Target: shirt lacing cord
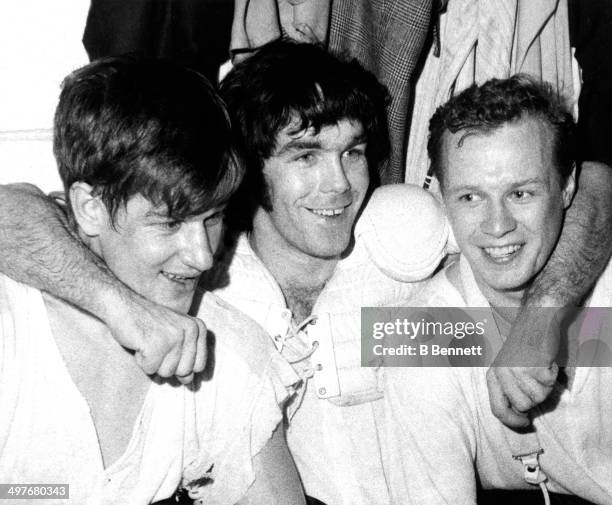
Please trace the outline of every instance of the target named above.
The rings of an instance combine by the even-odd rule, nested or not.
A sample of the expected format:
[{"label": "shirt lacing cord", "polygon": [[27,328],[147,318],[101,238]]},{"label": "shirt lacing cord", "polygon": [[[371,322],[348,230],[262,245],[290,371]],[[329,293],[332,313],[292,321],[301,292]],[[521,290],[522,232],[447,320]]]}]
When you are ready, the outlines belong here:
[{"label": "shirt lacing cord", "polygon": [[[302,380],[302,386],[298,390],[298,395],[290,405],[287,413],[289,421],[302,404],[304,397],[308,380],[314,376],[315,370],[308,359],[315,353],[319,346],[319,342],[315,341],[309,345],[303,341],[299,334],[309,325],[315,325],[318,317],[313,314],[303,320],[300,324],[296,325],[289,323],[286,335],[281,341],[281,350],[288,350],[291,352],[283,352],[283,355],[294,368]],[[288,340],[290,345],[286,346]]]},{"label": "shirt lacing cord", "polygon": [[[303,342],[299,334],[310,324],[316,324],[317,319],[317,315],[311,315],[303,320],[299,325],[295,326],[292,324],[289,325],[285,337],[282,342],[282,346],[284,347],[286,341],[293,338],[295,339],[294,341],[301,349],[292,348],[298,356],[293,357],[287,357],[290,364],[295,365],[306,360],[312,356],[319,346],[319,342],[315,341],[309,346]],[[309,363],[302,371],[305,375],[301,378],[306,379],[311,378],[314,374],[314,370]],[[298,351],[302,351],[301,355]]]}]

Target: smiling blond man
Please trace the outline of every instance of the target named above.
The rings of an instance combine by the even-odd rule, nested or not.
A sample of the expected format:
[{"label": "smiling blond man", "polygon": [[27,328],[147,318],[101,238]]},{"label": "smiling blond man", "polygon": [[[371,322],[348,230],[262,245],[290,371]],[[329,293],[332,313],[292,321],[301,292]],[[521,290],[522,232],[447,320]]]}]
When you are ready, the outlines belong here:
[{"label": "smiling blond man", "polygon": [[[489,307],[486,318],[493,324],[486,338],[495,355],[510,331],[524,294],[547,263],[562,230],[565,211],[570,206],[575,189],[572,117],[548,86],[520,75],[506,80],[495,80],[470,88],[439,108],[430,123],[429,153],[440,180],[444,204],[461,253],[458,260],[429,280],[422,292],[411,304],[421,307]],[[609,399],[612,388],[612,369],[607,367],[567,367],[567,384],[535,374],[528,385],[516,392],[519,403],[516,415],[525,415],[534,402],[544,402],[541,385],[552,387],[551,397],[528,414],[534,429],[516,432],[502,424],[490,411],[485,368],[449,368],[389,369],[386,377],[385,400],[386,422],[383,436],[387,441],[385,458],[395,504],[476,504],[478,481],[484,489],[523,490],[542,488],[544,492],[558,493],[559,503],[573,503],[576,496],[597,504],[609,503],[612,498],[612,430],[608,420],[612,414]],[[612,305],[612,269],[608,267],[586,301],[595,307]]]}]

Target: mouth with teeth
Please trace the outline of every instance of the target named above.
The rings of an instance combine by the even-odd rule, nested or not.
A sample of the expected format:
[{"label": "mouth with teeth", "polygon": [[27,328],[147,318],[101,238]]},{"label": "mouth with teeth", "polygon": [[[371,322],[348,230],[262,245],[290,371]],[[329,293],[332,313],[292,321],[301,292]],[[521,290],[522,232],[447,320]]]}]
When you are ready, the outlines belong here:
[{"label": "mouth with teeth", "polygon": [[199,278],[199,274],[194,276],[185,276],[173,273],[162,271],[161,274],[167,279],[174,282],[182,284],[186,284],[195,282]]},{"label": "mouth with teeth", "polygon": [[492,260],[497,263],[504,263],[512,261],[517,254],[521,251],[524,244],[513,244],[500,247],[486,247],[482,248],[485,254]]},{"label": "mouth with teeth", "polygon": [[342,215],[348,206],[336,208],[330,208],[314,209],[308,208],[307,210],[312,213],[318,216],[328,218],[333,218]]}]

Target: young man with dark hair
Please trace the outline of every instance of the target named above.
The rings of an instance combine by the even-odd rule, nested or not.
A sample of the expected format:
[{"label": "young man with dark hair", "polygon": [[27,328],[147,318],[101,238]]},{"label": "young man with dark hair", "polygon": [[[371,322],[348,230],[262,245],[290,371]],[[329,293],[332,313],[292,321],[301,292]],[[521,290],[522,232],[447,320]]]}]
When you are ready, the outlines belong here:
[{"label": "young man with dark hair", "polygon": [[[575,192],[574,124],[570,113],[548,86],[521,75],[504,80],[492,80],[480,86],[472,86],[438,109],[430,122],[429,153],[440,181],[443,200],[461,254],[457,260],[433,277],[411,303],[419,307],[487,307],[491,310],[477,316],[488,322],[486,340],[494,357],[509,333],[525,293],[546,265],[562,231],[565,216]],[[453,503],[472,504],[477,503],[477,481],[484,489],[525,490],[541,488],[545,495],[558,492],[558,503],[584,503],[575,497],[599,504],[609,503],[612,498],[612,430],[608,421],[612,414],[609,399],[612,388],[612,367],[575,366],[582,358],[576,341],[568,339],[570,362],[565,371],[565,384],[541,367],[518,398],[517,417],[527,416],[534,429],[518,431],[505,427],[490,411],[485,367],[407,368],[388,369],[385,379],[385,461],[395,502],[429,505]],[[609,265],[584,304],[602,308],[612,305],[612,271]],[[541,386],[553,391],[547,400]],[[532,401],[543,403],[532,410]],[[517,355],[511,365],[521,364]]]},{"label": "young man with dark hair", "polygon": [[[280,428],[282,403],[294,378],[293,370],[277,356],[266,334],[253,322],[209,293],[200,294],[199,308],[211,333],[208,376],[198,376],[192,388],[145,375],[128,350],[118,344],[103,321],[52,295],[0,276],[0,337],[4,351],[0,357],[0,447],[0,481],[7,483],[69,484],[48,497],[55,503],[87,503],[148,503],[171,497],[180,486],[205,503],[303,503],[303,495]],[[236,161],[227,111],[209,83],[199,74],[174,64],[134,58],[108,58],[89,64],[65,78],[55,118],[54,150],[67,196],[68,228],[119,281],[146,299],[185,314],[191,306],[201,274],[213,266],[213,256],[221,238],[224,206],[242,179],[242,166]],[[207,358],[198,352],[196,362]]]},{"label": "young man with dark hair", "polygon": [[[247,173],[236,203],[246,231],[238,237],[236,249],[221,260],[221,266],[205,278],[206,286],[256,319],[271,334],[279,350],[304,378],[303,396],[289,407],[288,443],[308,495],[330,505],[347,504],[385,504],[390,502],[375,428],[381,404],[377,370],[360,367],[360,307],[396,303],[417,289],[414,284],[392,278],[380,267],[386,255],[400,257],[413,270],[420,250],[429,268],[421,276],[427,276],[440,258],[445,225],[434,199],[418,188],[389,188],[380,190],[363,206],[376,184],[377,167],[389,149],[384,111],[388,94],[375,78],[354,61],[342,61],[314,45],[274,41],[234,68],[223,82],[220,89],[243,143]],[[432,221],[432,240],[415,240],[398,248],[393,238],[421,226],[421,215]],[[369,222],[374,230],[365,231]]]},{"label": "young man with dark hair", "polygon": [[279,150],[279,133],[285,133],[282,139],[290,142],[289,148],[295,152],[302,145],[306,148],[311,136],[317,136],[326,126],[335,125],[340,117],[354,123],[349,127],[358,131],[355,145],[360,147],[353,155],[359,154],[372,188],[378,185],[377,167],[389,154],[389,141],[385,113],[388,96],[384,87],[355,61],[342,62],[319,47],[302,44],[279,42],[269,44],[258,53],[256,58],[248,59],[235,67],[221,84],[221,93],[229,108],[245,154],[247,168],[240,198],[235,199],[237,208],[234,212],[249,230],[252,226],[253,214],[259,206],[268,211],[272,210],[271,193],[264,176],[265,161]]}]

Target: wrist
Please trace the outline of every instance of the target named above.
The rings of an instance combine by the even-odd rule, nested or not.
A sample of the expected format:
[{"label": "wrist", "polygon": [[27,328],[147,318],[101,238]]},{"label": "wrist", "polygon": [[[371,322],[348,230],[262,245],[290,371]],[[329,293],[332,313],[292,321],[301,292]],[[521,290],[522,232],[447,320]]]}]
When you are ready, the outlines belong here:
[{"label": "wrist", "polygon": [[566,312],[562,309],[548,306],[544,307],[540,306],[523,306],[511,330],[508,340],[511,346],[522,349],[522,353],[527,355],[532,353],[534,359],[538,356],[538,361],[543,357],[552,360],[556,356],[559,346],[561,336],[560,325]]},{"label": "wrist", "polygon": [[108,281],[100,283],[93,296],[92,302],[92,312],[110,327],[114,326],[113,322],[123,320],[129,313],[129,307],[136,303],[139,296],[129,288],[117,279],[113,278]]}]

